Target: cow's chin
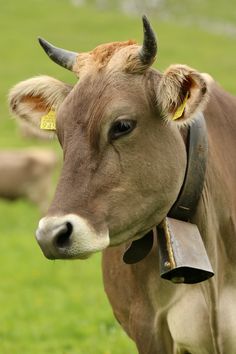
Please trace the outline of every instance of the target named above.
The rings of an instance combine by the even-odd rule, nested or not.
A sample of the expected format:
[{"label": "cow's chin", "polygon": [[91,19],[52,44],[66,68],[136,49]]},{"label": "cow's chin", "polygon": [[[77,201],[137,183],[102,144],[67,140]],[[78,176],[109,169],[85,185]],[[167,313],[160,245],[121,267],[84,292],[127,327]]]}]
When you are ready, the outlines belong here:
[{"label": "cow's chin", "polygon": [[48,253],[43,250],[42,251],[43,253],[46,258],[50,260],[85,260],[87,259],[95,253],[97,252],[86,253],[82,253],[64,252],[59,252],[52,254],[53,253]]},{"label": "cow's chin", "polygon": [[[156,226],[159,225],[167,214],[167,210],[169,210],[163,208],[149,217],[148,217],[134,221],[130,224],[129,224],[124,227],[119,229],[120,228],[114,229],[117,231],[113,231],[111,228],[109,235],[110,239],[110,246],[118,246],[124,243],[140,239]],[[119,231],[116,230],[118,229]]]},{"label": "cow's chin", "polygon": [[52,216],[41,219],[36,234],[36,238],[46,258],[51,259],[86,259],[94,253],[101,251],[108,247],[110,244],[109,233],[106,227],[100,232],[96,232],[86,219],[74,214],[69,214],[61,216]]}]

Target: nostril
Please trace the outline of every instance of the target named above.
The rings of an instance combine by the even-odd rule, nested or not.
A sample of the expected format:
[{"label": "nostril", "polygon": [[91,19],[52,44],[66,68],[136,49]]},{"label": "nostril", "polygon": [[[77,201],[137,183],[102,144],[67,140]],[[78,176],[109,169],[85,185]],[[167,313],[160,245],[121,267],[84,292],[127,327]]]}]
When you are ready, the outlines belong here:
[{"label": "nostril", "polygon": [[72,233],[73,229],[73,227],[71,223],[70,222],[66,222],[59,231],[57,235],[56,236],[55,242],[57,247],[62,248],[63,248],[69,245],[70,241],[70,237]]}]

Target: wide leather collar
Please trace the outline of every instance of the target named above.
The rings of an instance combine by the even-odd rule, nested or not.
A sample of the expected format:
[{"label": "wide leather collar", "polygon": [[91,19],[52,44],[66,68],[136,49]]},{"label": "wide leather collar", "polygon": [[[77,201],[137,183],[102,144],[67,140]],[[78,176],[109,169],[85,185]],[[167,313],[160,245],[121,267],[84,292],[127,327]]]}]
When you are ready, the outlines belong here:
[{"label": "wide leather collar", "polygon": [[180,220],[184,221],[188,221],[194,214],[200,197],[202,192],[205,178],[206,167],[207,163],[208,147],[208,142],[206,125],[203,113],[201,111],[194,120],[193,124],[189,126],[188,131],[187,142],[186,146],[187,152],[187,165],[185,177],[184,182],[181,189],[178,197],[176,201],[170,210],[167,216]]}]

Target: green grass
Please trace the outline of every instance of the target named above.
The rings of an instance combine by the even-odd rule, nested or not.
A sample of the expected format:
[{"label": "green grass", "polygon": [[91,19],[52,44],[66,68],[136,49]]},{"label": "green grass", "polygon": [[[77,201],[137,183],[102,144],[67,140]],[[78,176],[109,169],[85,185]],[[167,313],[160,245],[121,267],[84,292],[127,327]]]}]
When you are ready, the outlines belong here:
[{"label": "green grass", "polygon": [[86,261],[75,261],[71,262],[63,261],[47,261],[43,256],[33,237],[35,226],[39,217],[37,210],[31,205],[22,201],[15,203],[0,203],[1,225],[1,272],[0,295],[1,312],[0,317],[0,353],[5,354],[53,354],[73,354],[96,353],[113,354],[134,353],[134,347],[114,320],[112,313],[103,291],[100,267],[100,259],[99,254]]},{"label": "green grass", "polygon": [[[103,289],[100,267],[100,255],[96,255],[89,260],[68,262],[62,261],[51,262],[44,258],[33,237],[40,216],[36,207],[25,201],[10,203],[0,200],[1,275],[0,290],[0,354],[129,354],[136,353],[134,344],[129,340],[115,321]],[[126,17],[117,11],[98,11],[91,6],[74,8],[67,0],[19,0],[6,1],[0,0],[0,45],[1,49],[0,64],[0,148],[22,147],[31,145],[50,146],[58,152],[57,142],[46,143],[23,140],[19,135],[14,120],[9,119],[6,98],[9,88],[18,81],[40,74],[47,74],[71,83],[75,82],[74,76],[69,72],[60,68],[48,60],[36,41],[38,34],[59,46],[74,50],[82,51],[91,49],[100,43],[131,38],[142,40],[142,31],[140,18]],[[227,89],[236,94],[235,76],[236,70],[235,54],[236,48],[235,39],[220,35],[216,36],[193,26],[181,25],[181,21],[169,22],[160,20],[154,12],[151,17],[158,35],[159,53],[156,67],[163,70],[172,63],[186,63],[212,75]],[[208,18],[231,21],[236,20],[232,11],[226,11],[219,1],[201,1],[198,10],[199,17],[205,14]],[[190,2],[188,15],[182,12],[180,16],[188,16],[196,10],[194,2]],[[176,12],[176,3],[170,4]]]}]

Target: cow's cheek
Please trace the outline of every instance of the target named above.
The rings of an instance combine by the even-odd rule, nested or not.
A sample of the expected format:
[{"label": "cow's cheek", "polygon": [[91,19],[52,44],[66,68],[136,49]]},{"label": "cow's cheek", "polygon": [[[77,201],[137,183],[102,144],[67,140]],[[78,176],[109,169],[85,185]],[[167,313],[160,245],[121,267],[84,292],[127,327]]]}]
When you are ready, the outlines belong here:
[{"label": "cow's cheek", "polygon": [[166,139],[168,150],[159,148],[152,150],[145,149],[140,153],[136,159],[126,159],[121,157],[122,172],[119,176],[119,181],[115,187],[109,189],[106,196],[107,220],[111,244],[117,244],[126,241],[131,238],[136,237],[155,225],[159,224],[166,215],[177,198],[183,183],[186,167],[186,153],[182,138],[178,135],[169,139],[172,143]]}]

